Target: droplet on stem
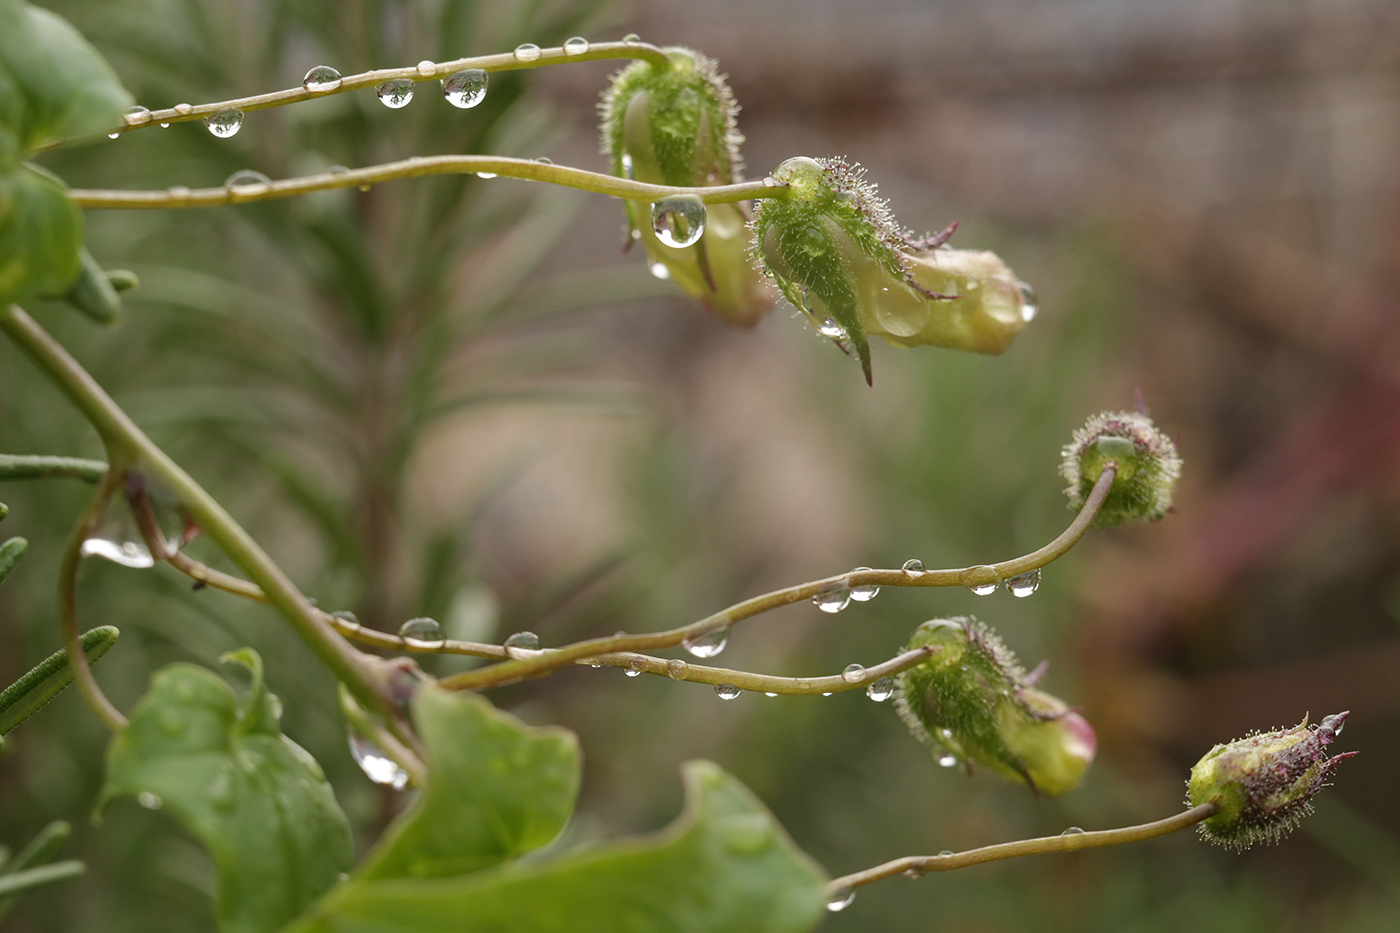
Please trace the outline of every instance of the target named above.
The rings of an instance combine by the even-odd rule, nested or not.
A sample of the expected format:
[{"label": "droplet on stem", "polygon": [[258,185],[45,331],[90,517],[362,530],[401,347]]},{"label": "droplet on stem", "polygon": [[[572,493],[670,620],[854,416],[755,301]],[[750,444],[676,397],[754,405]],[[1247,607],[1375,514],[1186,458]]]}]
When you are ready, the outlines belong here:
[{"label": "droplet on stem", "polygon": [[318,65],[307,71],[303,79],[303,86],[305,90],[314,93],[323,93],[337,89],[342,84],[342,76],[335,68],[324,65]]},{"label": "droplet on stem", "polygon": [[671,278],[671,274],[669,268],[663,263],[658,261],[650,264],[649,269],[650,273],[656,278],[660,280],[667,280]]},{"label": "droplet on stem", "polygon": [[126,110],[123,119],[127,126],[137,126],[142,125],[151,121],[152,117],[151,111],[146,107],[139,105],[134,105]]},{"label": "droplet on stem", "polygon": [[496,173],[481,171],[476,173],[477,177],[481,179],[493,179],[499,176]]},{"label": "droplet on stem", "polygon": [[869,685],[866,690],[867,696],[872,700],[876,702],[883,702],[889,699],[893,695],[895,683],[892,677],[881,677]]},{"label": "droplet on stem", "polygon": [[838,613],[847,607],[851,600],[851,592],[848,588],[838,586],[822,590],[813,596],[812,601],[821,611],[829,613]]},{"label": "droplet on stem", "polygon": [[622,42],[625,44],[636,44],[641,41],[639,35],[635,33],[628,33],[623,37]]},{"label": "droplet on stem", "polygon": [[350,730],[348,737],[350,751],[355,761],[370,780],[377,784],[388,786],[396,790],[402,790],[408,783],[409,775],[401,766],[386,755],[377,745]]},{"label": "droplet on stem", "polygon": [[730,633],[730,626],[724,626],[684,639],[682,643],[684,648],[695,657],[705,659],[712,658],[720,654],[726,646]]},{"label": "droplet on stem", "polygon": [[851,888],[836,889],[828,895],[826,902],[826,909],[831,912],[838,912],[843,910],[851,904],[855,897],[855,891]]},{"label": "droplet on stem", "polygon": [[397,634],[401,637],[421,642],[442,643],[444,639],[442,627],[436,620],[428,617],[417,617],[409,620],[402,624]]},{"label": "droplet on stem", "polygon": [[923,562],[916,558],[911,558],[902,565],[902,570],[908,577],[915,578],[922,576],[926,571]]},{"label": "droplet on stem", "polygon": [[1017,287],[1020,294],[1021,302],[1020,312],[1023,321],[1029,323],[1038,315],[1038,300],[1035,292],[1031,286],[1024,282],[1017,282]]},{"label": "droplet on stem", "polygon": [[430,77],[436,73],[437,67],[433,61],[427,60],[422,60],[417,64],[416,69],[421,76]]},{"label": "droplet on stem", "polygon": [[205,125],[214,136],[221,138],[228,138],[238,134],[244,119],[244,112],[236,108],[227,108],[209,115],[205,119]]},{"label": "droplet on stem", "polygon": [[466,69],[455,73],[442,82],[442,89],[446,100],[455,107],[462,109],[470,109],[481,103],[486,95],[490,77],[485,71],[478,69]]},{"label": "droplet on stem", "polygon": [[1038,568],[1013,577],[1007,581],[1007,587],[1015,597],[1023,598],[1028,597],[1036,592],[1041,582],[1042,576],[1042,571]]},{"label": "droplet on stem", "polygon": [[688,673],[688,664],[684,660],[678,659],[673,659],[667,662],[667,674],[672,680],[682,681],[686,680]]},{"label": "droplet on stem", "polygon": [[846,682],[854,684],[860,683],[866,676],[866,669],[860,663],[851,663],[844,668],[842,672],[842,677]]},{"label": "droplet on stem", "polygon": [[412,79],[392,79],[379,85],[376,90],[378,100],[385,106],[391,109],[400,109],[408,105],[413,100],[415,88]]},{"label": "droplet on stem", "polygon": [[588,51],[590,46],[589,42],[586,38],[579,36],[575,36],[566,40],[563,45],[564,52],[568,55],[577,55],[582,54]]},{"label": "droplet on stem", "polygon": [[630,660],[628,666],[624,671],[625,675],[629,677],[636,677],[641,675],[644,671],[646,664],[644,659],[638,657]]},{"label": "droplet on stem", "polygon": [[[851,588],[851,596],[852,600],[860,602],[865,602],[874,598],[879,592],[879,586],[872,584],[865,584],[856,586]],[[873,568],[866,567],[857,567],[852,573],[868,572]]]},{"label": "droplet on stem", "polygon": [[513,53],[516,60],[523,62],[530,62],[538,60],[541,56],[541,49],[535,43],[523,43],[517,46]]},{"label": "droplet on stem", "polygon": [[731,684],[720,684],[715,686],[715,693],[722,699],[727,700],[731,700],[738,697],[742,692],[739,687]]},{"label": "droplet on stem", "polygon": [[521,631],[510,636],[503,642],[508,655],[513,658],[519,658],[530,657],[540,650],[540,639],[535,633],[528,631]]},{"label": "droplet on stem", "polygon": [[1063,831],[1060,835],[1065,836],[1084,834],[1086,832],[1083,828],[1076,826],[1070,826]]},{"label": "droplet on stem", "polygon": [[272,181],[265,175],[252,169],[243,169],[233,173],[224,183],[224,187],[231,193],[248,195],[260,193],[267,190]]},{"label": "droplet on stem", "polygon": [[193,108],[191,104],[182,102],[183,103],[178,103],[172,108],[177,114],[184,115],[192,114]]},{"label": "droplet on stem", "polygon": [[957,765],[959,760],[956,755],[949,753],[945,753],[938,758],[938,764],[943,767],[948,768]]},{"label": "droplet on stem", "polygon": [[704,203],[698,195],[681,195],[662,199],[652,204],[651,215],[653,230],[657,237],[664,245],[674,248],[686,248],[694,245],[704,233],[706,218],[706,209]]},{"label": "droplet on stem", "polygon": [[992,595],[1000,588],[1002,581],[995,568],[989,565],[980,565],[966,569],[960,576],[959,582],[974,594],[980,596]]}]

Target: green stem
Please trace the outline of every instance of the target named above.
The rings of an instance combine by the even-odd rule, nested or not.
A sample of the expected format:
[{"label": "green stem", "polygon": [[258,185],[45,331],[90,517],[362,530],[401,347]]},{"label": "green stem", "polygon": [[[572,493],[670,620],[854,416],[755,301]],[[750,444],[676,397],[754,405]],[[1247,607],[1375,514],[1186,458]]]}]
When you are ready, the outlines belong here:
[{"label": "green stem", "polygon": [[1043,567],[1067,552],[1087,532],[1112,486],[1117,469],[1110,465],[1102,472],[1073,522],[1052,542],[1029,554],[994,564],[955,569],[926,571],[914,577],[903,570],[859,570],[778,590],[746,600],[689,625],[658,633],[612,636],[589,640],[444,678],[442,685],[451,689],[476,690],[538,676],[584,658],[624,652],[653,650],[674,647],[691,638],[726,628],[739,621],[834,590],[845,590],[868,585],[886,587],[971,586],[990,581],[999,581]]},{"label": "green stem", "polygon": [[23,480],[45,478],[75,478],[91,483],[99,483],[107,471],[108,465],[101,461],[55,456],[21,455],[0,454],[0,481]]},{"label": "green stem", "polygon": [[677,195],[696,195],[708,204],[732,203],[749,199],[786,196],[786,186],[762,180],[713,187],[679,187],[649,184],[616,176],[526,159],[480,155],[447,155],[418,157],[351,170],[342,170],[282,180],[194,190],[181,187],[139,191],[70,189],[69,198],[80,207],[91,209],[176,209],[250,203],[298,196],[318,191],[366,186],[390,180],[448,174],[486,173],[559,185],[625,199],[650,202]]},{"label": "green stem", "polygon": [[1216,804],[1206,803],[1159,821],[1117,829],[1089,832],[1080,831],[1058,836],[1042,837],[995,845],[945,855],[904,857],[858,872],[834,879],[827,888],[831,897],[836,899],[858,887],[899,874],[909,873],[911,877],[919,877],[928,872],[952,870],[989,862],[1029,855],[1065,852],[1143,841],[1166,835],[1194,825],[1208,818],[1216,812]]},{"label": "green stem", "polygon": [[802,678],[776,676],[705,666],[629,653],[606,655],[577,662],[587,664],[591,661],[607,667],[619,667],[681,681],[719,686],[724,685],[737,687],[747,692],[787,695],[823,695],[861,689],[884,677],[898,673],[925,661],[932,649],[927,646],[906,652],[858,673]]}]

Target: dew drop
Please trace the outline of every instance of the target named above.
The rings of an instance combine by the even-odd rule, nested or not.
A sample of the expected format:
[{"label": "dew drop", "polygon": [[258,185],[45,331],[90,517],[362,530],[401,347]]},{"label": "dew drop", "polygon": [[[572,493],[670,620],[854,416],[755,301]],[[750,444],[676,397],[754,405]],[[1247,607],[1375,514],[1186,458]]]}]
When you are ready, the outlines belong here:
[{"label": "dew drop", "polygon": [[661,199],[650,206],[653,231],[664,245],[674,248],[686,248],[694,245],[704,233],[706,218],[706,207],[698,195],[680,195]]},{"label": "dew drop", "polygon": [[314,93],[323,93],[337,89],[342,84],[342,77],[339,71],[332,67],[324,65],[318,65],[307,71],[303,79],[303,86],[305,90]]},{"label": "dew drop", "polygon": [[882,677],[871,683],[866,690],[867,696],[872,700],[876,702],[883,702],[889,699],[894,693],[894,680],[890,677]]},{"label": "dew drop", "polygon": [[740,688],[731,684],[720,684],[715,686],[715,693],[722,699],[727,700],[731,700],[738,697],[742,692]]},{"label": "dew drop", "polygon": [[820,591],[812,597],[812,601],[821,611],[829,613],[837,613],[845,609],[851,601],[851,591],[844,587],[835,587]]},{"label": "dew drop", "polygon": [[705,659],[712,658],[720,654],[726,646],[730,633],[729,625],[699,634],[683,640],[682,645],[689,653],[698,658]]},{"label": "dew drop", "polygon": [[[852,600],[860,602],[865,602],[874,598],[879,592],[879,586],[872,584],[866,584],[853,587],[851,590],[851,596]],[[865,567],[859,567],[852,571],[854,573],[870,571],[873,568]]]},{"label": "dew drop", "polygon": [[1070,826],[1059,835],[1066,836],[1085,834],[1086,831],[1083,828],[1076,826]]},{"label": "dew drop", "polygon": [[1342,715],[1332,715],[1325,717],[1319,725],[1318,732],[1325,730],[1334,739],[1342,735],[1345,724],[1346,714]]},{"label": "dew drop", "polygon": [[486,96],[489,80],[488,72],[478,69],[466,69],[455,73],[442,82],[442,88],[445,99],[456,108],[463,109],[470,109],[480,104]]},{"label": "dew drop", "polygon": [[923,562],[915,557],[906,561],[902,566],[902,570],[907,577],[916,578],[924,575],[926,571]]},{"label": "dew drop", "polygon": [[667,662],[667,674],[672,680],[683,681],[688,677],[688,664],[684,660],[678,659],[673,659]]},{"label": "dew drop", "polygon": [[775,697],[779,695],[774,692],[764,692],[765,697]]},{"label": "dew drop", "polygon": [[623,177],[630,179],[635,179],[634,161],[632,156],[628,153],[624,152],[620,158],[620,164]]},{"label": "dew drop", "polygon": [[832,318],[828,317],[818,326],[818,330],[822,335],[837,341],[843,341],[848,339],[849,335],[845,327],[840,324]]},{"label": "dew drop", "polygon": [[391,109],[400,109],[408,105],[414,97],[415,83],[409,79],[392,79],[379,85],[376,90],[377,99],[385,106]]},{"label": "dew drop", "polygon": [[636,677],[642,674],[646,665],[646,661],[639,657],[631,660],[624,672],[629,677]]},{"label": "dew drop", "polygon": [[1017,288],[1020,294],[1021,303],[1020,312],[1023,321],[1028,323],[1038,315],[1038,300],[1035,292],[1031,286],[1024,282],[1017,282]]},{"label": "dew drop", "polygon": [[1007,581],[1007,587],[1015,597],[1024,598],[1033,595],[1037,590],[1041,582],[1042,576],[1042,571],[1038,568],[1013,577]]},{"label": "dew drop", "polygon": [[535,633],[528,631],[521,631],[510,636],[503,642],[508,655],[513,658],[523,658],[531,656],[540,650],[540,640]]},{"label": "dew drop", "polygon": [[205,125],[214,136],[221,138],[229,138],[237,134],[242,125],[244,118],[244,112],[236,108],[227,108],[209,115],[205,119]]},{"label": "dew drop", "polygon": [[107,134],[109,139],[115,140],[120,136],[120,132],[112,132]]},{"label": "dew drop", "polygon": [[192,113],[193,109],[192,105],[188,103],[178,103],[172,108],[177,114],[184,115],[188,115]]},{"label": "dew drop", "polygon": [[826,909],[831,912],[840,912],[850,905],[853,901],[855,897],[855,893],[854,889],[848,888],[844,888],[831,892],[828,896],[826,902]]},{"label": "dew drop", "polygon": [[143,125],[151,121],[152,117],[151,111],[146,107],[139,105],[134,105],[126,110],[123,119],[127,126],[136,126]]},{"label": "dew drop", "polygon": [[178,202],[186,200],[190,198],[192,193],[190,188],[180,185],[172,186],[167,189],[167,196],[173,201]]},{"label": "dew drop", "polygon": [[641,41],[639,35],[635,33],[628,33],[623,37],[622,42],[625,44],[636,44]]},{"label": "dew drop", "polygon": [[338,610],[330,613],[332,617],[339,620],[349,626],[357,627],[361,626],[355,613],[347,610]]},{"label": "dew drop", "polygon": [[[93,532],[81,545],[80,554],[84,557],[97,556],[129,568],[142,569],[153,567],[155,561],[144,541],[133,515],[124,501],[114,501],[106,509]],[[178,548],[179,541],[178,536],[167,537],[166,546],[172,551]]]},{"label": "dew drop", "polygon": [[589,42],[586,38],[579,36],[575,36],[566,40],[563,44],[563,49],[566,55],[579,55],[587,52],[590,46]]},{"label": "dew drop", "polygon": [[372,742],[351,731],[348,737],[349,745],[352,756],[366,776],[374,783],[391,787],[396,790],[401,790],[408,784],[409,774]]},{"label": "dew drop", "polygon": [[252,195],[264,192],[269,188],[271,181],[267,176],[254,170],[243,169],[231,174],[224,184],[224,188],[232,194]]},{"label": "dew drop", "polygon": [[827,691],[820,694],[824,697],[829,697],[835,694],[833,691]]},{"label": "dew drop", "polygon": [[523,43],[516,47],[513,53],[516,60],[523,62],[532,62],[538,60],[541,56],[541,49],[535,43]]},{"label": "dew drop", "polygon": [[534,159],[533,161],[539,164],[554,165],[553,160],[546,156],[542,156]]},{"label": "dew drop", "polygon": [[162,808],[163,804],[162,798],[155,794],[148,791],[143,791],[137,794],[137,802],[143,807],[150,810],[158,810]]},{"label": "dew drop", "polygon": [[853,663],[846,666],[843,670],[841,676],[846,682],[854,684],[860,683],[866,676],[866,669],[858,663]]},{"label": "dew drop", "polygon": [[649,269],[652,275],[659,280],[667,280],[671,278],[671,274],[669,269],[663,262],[654,262],[650,264]]},{"label": "dew drop", "polygon": [[1002,581],[996,570],[989,565],[980,565],[966,569],[960,576],[959,582],[974,594],[980,596],[985,596],[993,594],[1000,588]]},{"label": "dew drop", "polygon": [[398,631],[398,635],[402,638],[425,642],[441,643],[444,639],[442,627],[436,620],[428,617],[417,617],[409,620],[402,624]]},{"label": "dew drop", "polygon": [[924,870],[918,867],[912,867],[904,871],[904,876],[913,880],[918,880],[924,877],[926,873]]},{"label": "dew drop", "polygon": [[477,177],[481,179],[493,179],[499,177],[496,173],[482,171],[476,173]]},{"label": "dew drop", "polygon": [[159,124],[161,128],[169,128],[171,124],[168,122],[163,122]]},{"label": "dew drop", "polygon": [[429,60],[422,60],[416,65],[416,70],[421,76],[428,77],[433,76],[436,72],[437,67],[435,63]]},{"label": "dew drop", "polygon": [[343,176],[349,174],[350,170],[345,166],[336,164],[329,167],[325,170],[325,174],[332,176]]},{"label": "dew drop", "polygon": [[939,857],[947,857],[951,856],[955,854],[953,850],[948,850],[944,849],[946,850],[942,850],[938,853]]},{"label": "dew drop", "polygon": [[956,755],[949,753],[945,753],[938,758],[938,763],[941,767],[950,768],[956,766],[959,760]]}]

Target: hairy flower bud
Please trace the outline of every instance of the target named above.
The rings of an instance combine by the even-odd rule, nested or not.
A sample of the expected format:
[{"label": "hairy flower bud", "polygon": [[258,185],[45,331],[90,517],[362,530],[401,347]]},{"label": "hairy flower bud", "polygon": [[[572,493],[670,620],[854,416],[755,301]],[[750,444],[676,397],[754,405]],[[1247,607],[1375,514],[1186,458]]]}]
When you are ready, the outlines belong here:
[{"label": "hairy flower bud", "polygon": [[786,160],[771,176],[788,186],[783,196],[760,200],[754,225],[756,258],[794,306],[802,309],[821,333],[855,349],[868,381],[872,378],[867,336],[875,333],[900,346],[928,345],[993,354],[1004,352],[1035,312],[1028,291],[994,253],[946,249],[942,243],[952,231],[919,241],[898,227],[888,207],[864,176],[864,169],[839,159],[802,158]]},{"label": "hairy flower bud", "polygon": [[1035,688],[1012,654],[986,625],[969,618],[929,620],[917,628],[907,648],[931,647],[930,659],[901,673],[895,708],[917,738],[931,747],[942,765],[977,762],[1007,777],[1027,783],[1036,793],[1059,794],[1075,787],[1095,755],[1097,738],[1087,721],[1060,700]]},{"label": "hairy flower bud", "polygon": [[1180,475],[1182,462],[1174,442],[1157,428],[1145,415],[1129,412],[1105,413],[1092,416],[1063,449],[1060,473],[1069,482],[1065,490],[1071,510],[1081,508],[1104,468],[1111,465],[1117,468],[1113,484],[1095,519],[1095,525],[1106,527],[1134,521],[1158,521],[1170,510],[1174,487]]},{"label": "hairy flower bud", "polygon": [[1294,728],[1256,734],[1230,743],[1215,746],[1192,769],[1188,785],[1188,805],[1215,804],[1219,811],[1199,824],[1202,836],[1211,842],[1241,851],[1258,842],[1275,842],[1288,834],[1311,810],[1311,799],[1326,783],[1326,778],[1340,761],[1358,754],[1353,751],[1329,757],[1324,749],[1340,735],[1349,711],[1324,718],[1319,725],[1309,726],[1306,718]]},{"label": "hairy flower bud", "polygon": [[[639,60],[615,75],[601,103],[603,149],[611,158],[613,174],[646,183],[682,187],[709,187],[742,181],[739,147],[743,139],[736,126],[737,103],[712,60],[686,48],[668,48],[669,68]],[[658,227],[665,231],[665,202],[653,206],[627,201],[629,247],[638,238],[653,264],[653,272],[668,277],[727,321],[752,327],[775,301],[771,289],[748,259],[748,212],[742,204],[722,204],[703,207],[702,233],[693,245],[670,246],[656,235]]]}]

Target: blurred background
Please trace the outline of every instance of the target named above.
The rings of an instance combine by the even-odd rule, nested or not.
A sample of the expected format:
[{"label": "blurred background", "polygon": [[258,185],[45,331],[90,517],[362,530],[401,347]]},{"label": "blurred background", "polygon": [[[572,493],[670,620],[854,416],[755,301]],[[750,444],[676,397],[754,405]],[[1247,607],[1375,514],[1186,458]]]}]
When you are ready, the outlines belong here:
[{"label": "blurred background", "polygon": [[[1002,358],[874,346],[875,383],[781,304],[752,332],[733,330],[652,279],[638,254],[621,255],[622,207],[605,199],[510,181],[438,178],[217,211],[90,213],[90,247],[101,262],[141,273],[121,327],[100,331],[59,306],[34,309],[142,425],[240,518],[319,603],[391,631],[410,616],[433,615],[456,637],[497,640],[527,628],[552,645],[602,633],[670,628],[769,589],[862,566],[957,566],[1007,558],[1040,546],[1067,523],[1057,450],[1091,412],[1132,407],[1136,389],[1186,458],[1176,512],[1159,525],[1094,533],[1051,568],[1034,597],[897,589],[833,617],[801,604],[740,626],[720,663],[798,677],[885,660],[923,619],[976,612],[1030,665],[1050,659],[1046,688],[1081,707],[1099,731],[1100,755],[1081,789],[1049,801],[991,775],[939,768],[889,708],[855,691],[826,698],[717,698],[709,687],[582,668],[492,695],[521,717],[579,731],[587,770],[572,842],[655,828],[677,812],[681,760],[710,757],[742,778],[833,875],[903,855],[1160,818],[1180,807],[1189,766],[1215,742],[1350,708],[1344,747],[1362,750],[1286,843],[1234,856],[1184,834],[1140,846],[1006,863],[868,888],[823,930],[1390,931],[1400,926],[1400,742],[1400,363],[1400,9],[1390,0],[1142,0],[505,2],[55,0],[148,108],[293,87],[312,64],[353,71],[626,33],[706,51],[731,75],[752,176],[793,155],[844,155],[865,165],[903,224],[924,232],[961,220],[955,246],[996,249],[1039,293],[1041,314]],[[249,116],[238,136],[220,141],[195,123],[145,130],[45,159],[75,187],[213,186],[244,167],[276,177],[423,154],[477,152],[530,156],[602,171],[593,107],[614,65],[588,64],[495,77],[481,107],[458,112],[424,84],[410,108],[391,112],[365,91]],[[4,930],[212,930],[210,862],[168,818],[123,800],[92,826],[106,735],[71,693],[13,734],[0,763],[0,842],[16,848],[51,818],[72,820],[87,879],[27,895]],[[255,645],[286,705],[285,730],[323,762],[365,847],[405,801],[368,783],[350,760],[330,681],[272,613],[155,571],[88,562],[80,601],[85,625],[118,624],[124,635],[97,673],[119,707],[135,702],[156,666]],[[52,480],[0,489],[31,552],[0,593],[0,683],[58,647],[52,607],[59,549],[89,490]],[[100,456],[94,435],[13,347],[0,343],[0,451]],[[438,674],[469,663],[433,658]]]}]

